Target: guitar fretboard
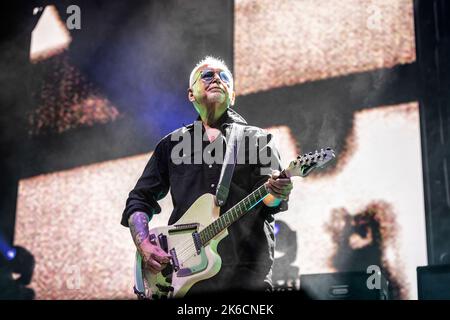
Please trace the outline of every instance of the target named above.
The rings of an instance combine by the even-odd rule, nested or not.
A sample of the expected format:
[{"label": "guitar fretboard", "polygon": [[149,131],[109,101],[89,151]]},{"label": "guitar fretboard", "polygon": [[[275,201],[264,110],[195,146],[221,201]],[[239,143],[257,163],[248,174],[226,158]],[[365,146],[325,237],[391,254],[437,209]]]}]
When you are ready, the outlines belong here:
[{"label": "guitar fretboard", "polygon": [[264,184],[254,191],[222,215],[216,220],[201,231],[199,233],[200,238],[203,246],[205,245],[212,239],[233,223],[243,216],[247,212],[265,198],[268,194]]}]

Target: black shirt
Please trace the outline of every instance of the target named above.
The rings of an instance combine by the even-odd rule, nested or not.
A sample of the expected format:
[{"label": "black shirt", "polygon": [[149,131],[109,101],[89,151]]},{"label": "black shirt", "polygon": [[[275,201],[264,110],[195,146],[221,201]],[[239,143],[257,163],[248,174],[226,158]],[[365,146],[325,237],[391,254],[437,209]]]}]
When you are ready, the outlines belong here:
[{"label": "black shirt", "polygon": [[[208,164],[204,162],[197,164],[194,160],[199,158],[199,152],[211,150],[214,157],[214,144],[221,143],[226,146],[224,135],[230,123],[236,122],[245,125],[244,129],[246,136],[254,136],[256,140],[246,139],[245,150],[245,163],[236,165],[234,171],[226,204],[221,208],[220,213],[224,213],[257,188],[267,181],[269,175],[260,171],[264,167],[281,170],[279,155],[273,144],[272,135],[257,127],[247,125],[246,121],[232,109],[228,109],[212,127],[219,128],[222,134],[211,143],[206,139],[202,139],[201,148],[194,148],[194,132],[199,133],[192,124],[176,130],[163,138],[158,144],[136,185],[129,194],[121,223],[128,227],[128,218],[134,211],[144,211],[150,216],[160,213],[161,209],[157,201],[165,197],[170,189],[174,209],[169,219],[169,225],[174,224],[200,196],[206,193],[215,194],[221,171],[222,165],[216,163]],[[228,227],[229,235],[219,243],[218,252],[222,259],[222,268],[218,275],[213,276],[215,289],[256,285],[259,289],[265,283],[271,284],[271,272],[274,256],[275,237],[274,237],[273,214],[286,209],[287,204],[283,201],[278,207],[267,207],[262,201],[235,223]],[[174,152],[175,158],[170,155],[180,140],[180,136],[189,137],[192,148],[188,153],[181,154]],[[256,141],[256,162],[250,159],[250,141]],[[271,160],[268,164],[260,156],[262,152],[267,152]],[[191,163],[177,164],[177,156]],[[202,125],[202,138],[205,132]]]}]

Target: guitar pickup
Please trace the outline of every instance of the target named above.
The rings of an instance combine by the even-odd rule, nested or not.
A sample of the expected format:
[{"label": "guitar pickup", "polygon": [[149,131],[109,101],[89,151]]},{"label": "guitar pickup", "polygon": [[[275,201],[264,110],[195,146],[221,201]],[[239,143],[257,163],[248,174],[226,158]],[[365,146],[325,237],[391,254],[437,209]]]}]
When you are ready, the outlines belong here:
[{"label": "guitar pickup", "polygon": [[170,235],[179,233],[190,232],[194,232],[198,230],[199,224],[197,223],[189,223],[187,224],[180,224],[172,226],[172,228],[168,230],[169,234]]},{"label": "guitar pickup", "polygon": [[167,254],[168,252],[168,245],[167,236],[161,233],[161,234],[158,235],[159,246],[160,246],[162,250],[164,250]]},{"label": "guitar pickup", "polygon": [[200,254],[202,245],[199,233],[197,232],[193,232],[192,235],[193,239],[197,254]]},{"label": "guitar pickup", "polygon": [[175,272],[179,270],[180,268],[179,262],[176,253],[175,248],[174,248],[170,250],[170,253],[173,267]]}]

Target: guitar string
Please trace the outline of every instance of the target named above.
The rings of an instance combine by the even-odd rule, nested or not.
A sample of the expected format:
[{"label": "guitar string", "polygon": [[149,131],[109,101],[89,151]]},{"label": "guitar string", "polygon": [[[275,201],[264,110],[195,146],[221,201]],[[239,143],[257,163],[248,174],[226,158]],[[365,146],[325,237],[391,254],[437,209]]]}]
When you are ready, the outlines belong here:
[{"label": "guitar string", "polygon": [[195,247],[195,243],[193,241],[189,241],[181,244],[182,248],[180,249],[175,246],[174,247],[179,263],[181,264],[194,255],[197,251]]},{"label": "guitar string", "polygon": [[[189,258],[196,253],[195,244],[192,242],[184,242],[185,246],[181,249],[180,253],[177,253],[177,257],[178,260],[181,265],[181,260],[185,261],[184,260]],[[263,185],[254,191],[249,195],[237,203],[234,207],[240,206],[242,202],[244,205],[244,212],[246,212],[252,208],[252,206],[248,206],[244,203],[247,199],[250,204],[251,202],[251,195],[254,194],[256,200],[256,195],[257,191],[261,189],[264,185]],[[189,250],[194,249],[195,249],[195,251],[193,252]],[[228,224],[225,228],[232,224]],[[264,186],[264,190],[267,191],[267,190]],[[257,197],[261,199],[261,196]],[[226,213],[222,215],[223,217]],[[176,252],[177,252],[177,249],[175,248]]]},{"label": "guitar string", "polygon": [[[192,255],[193,253],[195,256],[196,250],[193,252],[188,251],[188,250],[195,249],[195,245],[194,243],[189,241],[190,242],[184,243],[186,245],[181,249],[180,253],[177,253],[177,259],[178,257],[179,262],[182,260],[190,258]],[[238,206],[242,203],[240,202],[244,203],[244,207],[245,211],[249,210],[245,204],[245,200],[251,196],[249,195],[250,196],[246,197],[240,201],[234,206],[236,207]],[[177,249],[175,247],[176,253],[177,251]],[[230,226],[228,225],[228,223],[226,227]],[[222,229],[221,233],[223,231]],[[226,213],[223,215],[224,216]]]},{"label": "guitar string", "polygon": [[[179,253],[175,245],[174,247],[177,257],[179,264],[182,264],[187,259],[191,258],[196,253],[195,243],[194,243],[190,241],[182,244],[183,246]],[[243,203],[245,212],[246,212],[252,208],[252,206],[246,206],[245,201],[248,200],[250,204],[251,202],[251,196],[253,193],[255,197],[256,196],[256,192],[265,185],[263,185],[254,191],[249,195],[237,203],[234,207],[240,206],[242,202]],[[264,186],[264,190],[267,191],[267,190]],[[257,197],[261,199],[261,196]],[[193,248],[195,251],[191,251]],[[230,226],[228,225],[228,223],[226,227]]]},{"label": "guitar string", "polygon": [[[195,243],[194,243],[190,241],[189,242],[185,242],[184,245],[180,251],[174,246],[178,261],[181,265],[181,260],[187,259],[191,257],[194,253],[195,256],[196,250],[193,252],[189,251],[192,249],[195,249]],[[240,206],[242,202],[243,203],[245,212],[247,212],[252,206],[247,207],[245,203],[246,199],[249,203],[253,202],[251,200],[251,196],[253,193],[255,200],[257,191],[263,186],[261,186],[254,191],[249,195],[237,203],[234,207]],[[225,228],[229,226],[230,225],[226,223],[227,226]],[[267,191],[266,187],[265,189],[264,187],[265,191]],[[224,215],[227,214],[226,212]],[[230,211],[232,210],[231,208]]]},{"label": "guitar string", "polygon": [[[184,260],[189,258],[197,252],[195,247],[195,243],[190,241],[182,244],[183,245],[182,249],[177,250],[176,246],[174,246],[175,250],[177,253],[177,257],[179,261],[179,263],[182,259],[184,263],[185,262]],[[245,200],[246,199],[244,199],[240,201],[236,206],[240,204],[241,202]],[[229,226],[227,223],[225,228]],[[193,251],[189,251],[193,249],[195,250]],[[204,230],[207,228],[203,229]]]},{"label": "guitar string", "polygon": [[[178,250],[176,245],[174,246],[175,252],[179,251],[181,253],[177,254],[177,258],[179,262],[179,264],[183,264],[186,260],[194,256],[197,251],[195,247],[195,243],[190,241],[182,244],[183,245],[184,245],[182,249]],[[252,208],[252,205],[248,208],[246,207],[245,202],[246,198],[250,199],[250,195],[254,193],[252,192],[251,194],[243,199],[237,203],[235,207],[239,206],[242,202],[244,203],[244,207],[245,211],[246,212]],[[225,221],[226,227],[223,229],[225,229],[232,224],[228,224],[225,219]],[[254,191],[256,194],[256,190],[259,190],[259,188]],[[214,237],[210,239],[209,240],[209,241],[213,239]],[[300,163],[302,162],[300,159]],[[194,249],[194,251],[190,250]]]},{"label": "guitar string", "polygon": [[[181,244],[185,246],[183,246],[182,249],[177,249],[177,248],[176,244],[174,247],[176,254],[177,252],[177,257],[179,264],[185,263],[185,259],[188,259],[192,257],[197,251],[195,247],[195,243],[190,241]],[[250,195],[257,192],[256,191],[260,189],[258,188],[248,196],[243,199],[236,204],[235,207],[238,207],[243,201],[245,212],[246,212],[251,209],[251,205],[248,209],[246,205],[245,204],[245,200],[248,198],[250,201]],[[231,225],[226,223],[226,227],[224,229]],[[299,163],[303,162],[301,159]],[[214,237],[210,239],[211,241]],[[194,249],[194,251],[190,250]]]},{"label": "guitar string", "polygon": [[[184,262],[185,259],[189,259],[192,255],[195,255],[196,251],[192,252],[189,250],[194,249],[195,249],[195,245],[194,243],[189,241],[184,243],[185,246],[181,249],[180,253],[177,253],[177,257],[180,264],[182,263],[181,260]],[[250,195],[239,201],[235,206],[235,207],[239,206],[242,203],[244,203],[244,208],[246,213],[251,207],[247,208],[246,204],[245,206],[245,201],[248,197],[250,201]],[[256,194],[256,190],[259,190],[259,188],[254,191]],[[178,251],[174,246],[176,252]],[[230,226],[228,225],[228,223],[226,227]]]},{"label": "guitar string", "polygon": [[[177,256],[180,263],[181,259],[184,262],[188,259],[190,258],[197,253],[197,251],[195,247],[195,243],[190,241],[188,242],[182,243],[185,245],[182,249],[178,250],[175,245],[174,248],[177,253],[178,251]],[[226,226],[224,229],[228,227],[231,224],[226,224]],[[219,234],[224,231],[222,230]],[[214,237],[210,239],[210,240],[214,238]],[[194,249],[193,250],[193,251],[190,250]]]}]

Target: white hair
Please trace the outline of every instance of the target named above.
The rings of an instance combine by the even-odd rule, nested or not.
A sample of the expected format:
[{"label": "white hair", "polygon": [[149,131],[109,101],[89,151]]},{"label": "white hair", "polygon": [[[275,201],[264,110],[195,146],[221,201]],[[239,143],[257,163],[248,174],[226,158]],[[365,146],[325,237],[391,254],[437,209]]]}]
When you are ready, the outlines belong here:
[{"label": "white hair", "polygon": [[191,88],[195,80],[195,74],[198,70],[201,67],[208,64],[209,65],[213,65],[218,66],[224,70],[228,71],[231,76],[231,88],[233,91],[234,83],[234,82],[232,74],[225,62],[222,59],[211,56],[206,56],[206,57],[199,61],[196,65],[191,72],[189,80],[189,88]]}]

